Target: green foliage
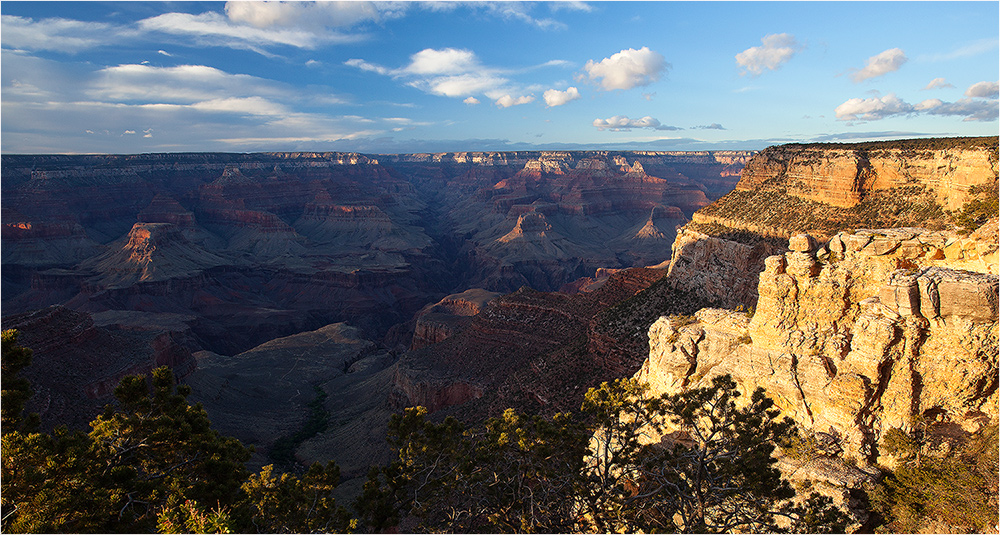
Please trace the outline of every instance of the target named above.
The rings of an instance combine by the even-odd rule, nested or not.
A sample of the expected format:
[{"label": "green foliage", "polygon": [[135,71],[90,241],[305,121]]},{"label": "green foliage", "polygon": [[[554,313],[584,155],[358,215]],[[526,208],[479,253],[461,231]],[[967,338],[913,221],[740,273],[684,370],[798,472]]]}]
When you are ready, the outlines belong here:
[{"label": "green foliage", "polygon": [[[758,390],[744,409],[736,409],[737,387],[728,376],[714,379],[712,385],[673,396],[649,397],[645,386],[626,378],[589,390],[578,414],[560,414],[550,418],[528,417],[509,410],[480,428],[468,429],[452,417],[438,423],[428,422],[424,408],[410,408],[390,422],[390,444],[400,452],[400,461],[372,472],[356,505],[366,530],[383,530],[410,514],[420,521],[419,530],[473,532],[634,532],[638,531],[717,532],[792,530],[818,532],[843,531],[847,518],[827,499],[814,495],[797,504],[791,500],[796,494],[775,467],[774,446],[793,432],[791,420],[778,420],[773,403]],[[662,433],[667,419],[682,432],[663,443],[651,440]]]},{"label": "green foliage", "polygon": [[193,500],[186,500],[182,504],[170,506],[159,515],[156,530],[160,533],[233,533],[231,517],[226,509],[218,508],[208,511]]},{"label": "green foliage", "polygon": [[19,376],[20,371],[27,367],[31,361],[32,351],[17,344],[17,338],[18,334],[16,330],[3,330],[0,345],[2,349],[2,375],[0,381],[2,388],[0,395],[0,415],[2,419],[1,424],[3,435],[16,430],[29,431],[38,427],[38,416],[33,414],[22,420],[22,414],[25,404],[32,394],[29,382],[24,378]]},{"label": "green foliage", "polygon": [[884,445],[905,460],[879,484],[870,495],[874,507],[887,520],[882,529],[887,532],[914,532],[946,529],[953,532],[981,532],[994,529],[998,522],[998,477],[997,426],[994,424],[985,428],[956,453],[946,456],[925,454],[918,457],[919,442],[901,432],[885,434]]},{"label": "green foliage", "polygon": [[974,231],[990,219],[998,216],[998,206],[1000,202],[995,184],[989,185],[984,185],[969,187],[969,194],[974,197],[964,204],[960,210],[952,215],[955,224],[967,231]]},{"label": "green foliage", "polygon": [[204,408],[186,403],[189,387],[176,385],[169,368],[154,369],[150,382],[143,376],[127,376],[115,390],[118,408],[110,406],[91,423],[91,433],[72,433],[61,427],[51,434],[5,431],[2,440],[2,529],[6,532],[149,532],[156,529],[166,532],[323,532],[351,530],[353,525],[344,509],[335,505],[332,494],[339,481],[339,469],[333,464],[312,466],[300,477],[273,474],[271,466],[252,477],[244,466],[251,452],[236,440],[213,431]]},{"label": "green foliage", "polygon": [[437,423],[427,421],[425,408],[417,407],[393,416],[390,422],[390,443],[401,452],[399,461],[370,473],[369,480],[355,505],[368,529],[376,531],[385,529],[407,513],[418,518],[421,529],[431,531],[484,532],[576,532],[574,485],[584,457],[586,433],[566,415],[558,414],[551,418],[527,417],[509,409],[501,417],[488,420],[483,428],[469,430],[453,417]]},{"label": "green foliage", "polygon": [[326,430],[329,422],[330,413],[325,409],[326,392],[318,385],[314,385],[316,395],[312,401],[307,405],[309,409],[309,417],[301,429],[292,434],[280,438],[273,444],[269,456],[277,463],[284,466],[292,466],[295,462],[294,452],[297,447],[307,440]]},{"label": "green foliage", "polygon": [[241,519],[246,522],[258,533],[325,533],[351,531],[356,525],[356,521],[352,520],[346,509],[337,505],[332,494],[339,482],[340,476],[339,467],[331,461],[325,466],[315,462],[300,478],[284,473],[279,476],[273,473],[273,465],[265,466],[259,474],[251,476],[241,487],[245,499],[241,504]]}]

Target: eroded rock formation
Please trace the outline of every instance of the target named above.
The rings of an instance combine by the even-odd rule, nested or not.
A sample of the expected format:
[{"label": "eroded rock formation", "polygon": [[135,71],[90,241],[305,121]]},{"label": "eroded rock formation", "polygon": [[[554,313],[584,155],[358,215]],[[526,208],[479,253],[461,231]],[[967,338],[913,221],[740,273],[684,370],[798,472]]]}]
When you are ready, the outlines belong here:
[{"label": "eroded rock formation", "polygon": [[786,254],[768,257],[759,278],[757,307],[754,314],[722,309],[701,309],[692,321],[663,317],[650,328],[650,357],[636,377],[651,384],[656,392],[673,392],[702,383],[716,375],[730,373],[747,393],[760,386],[803,428],[834,437],[847,456],[866,462],[880,461],[879,438],[892,427],[908,430],[924,421],[933,432],[974,431],[997,416],[997,299],[998,291],[996,242],[964,238],[953,233],[906,228],[842,232],[823,245],[805,234],[792,237]]}]

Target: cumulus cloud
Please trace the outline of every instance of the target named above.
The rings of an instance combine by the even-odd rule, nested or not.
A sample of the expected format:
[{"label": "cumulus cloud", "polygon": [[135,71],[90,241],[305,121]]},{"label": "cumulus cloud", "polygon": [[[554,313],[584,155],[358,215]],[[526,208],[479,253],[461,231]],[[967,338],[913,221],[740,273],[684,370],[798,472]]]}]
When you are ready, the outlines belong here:
[{"label": "cumulus cloud", "polygon": [[452,76],[436,77],[429,79],[420,79],[411,82],[407,85],[438,95],[452,97],[461,97],[481,93],[493,94],[502,86],[507,83],[507,78],[496,76],[489,72],[471,72]]},{"label": "cumulus cloud", "polygon": [[475,55],[472,51],[461,49],[447,48],[439,50],[427,48],[412,55],[410,65],[404,68],[403,72],[412,74],[425,75],[457,74],[477,70],[481,68]]},{"label": "cumulus cloud", "polygon": [[893,48],[884,51],[876,55],[869,58],[865,68],[854,70],[850,77],[856,83],[869,79],[881,76],[899,69],[908,59],[903,51],[898,48]]},{"label": "cumulus cloud", "polygon": [[965,91],[965,96],[969,97],[986,98],[991,98],[996,99],[1000,94],[1000,85],[996,82],[983,81],[974,84]]},{"label": "cumulus cloud", "polygon": [[[343,63],[365,71],[376,73],[394,78],[407,85],[432,94],[458,98],[481,94],[492,100],[497,101],[510,94],[524,93],[541,89],[533,86],[522,87],[510,80],[510,75],[516,74],[518,71],[487,66],[483,65],[473,51],[464,49],[446,48],[442,49],[424,49],[412,55],[408,64],[398,68],[391,68],[371,63],[361,59],[349,59]],[[538,66],[531,66],[528,70],[549,66],[562,66],[564,61],[551,61]]]},{"label": "cumulus cloud", "polygon": [[953,103],[943,102],[937,99],[920,103],[919,108],[926,113],[933,115],[958,116],[963,117],[963,121],[996,121],[1000,112],[997,99],[982,99],[964,98]]},{"label": "cumulus cloud", "polygon": [[797,43],[793,35],[786,33],[770,34],[762,38],[762,46],[749,48],[739,53],[735,57],[737,64],[744,69],[741,74],[761,75],[765,70],[776,70],[791,59],[802,47]]},{"label": "cumulus cloud", "polygon": [[639,86],[646,86],[658,80],[670,67],[662,55],[644,46],[638,50],[630,48],[623,50],[604,59],[599,62],[588,60],[584,67],[591,81],[599,81],[599,85],[605,90],[628,89]]},{"label": "cumulus cloud", "polygon": [[928,90],[940,88],[947,88],[955,86],[949,83],[943,77],[939,77],[932,80],[921,90]]},{"label": "cumulus cloud", "polygon": [[592,125],[600,130],[619,131],[629,131],[635,128],[647,128],[655,130],[682,130],[679,127],[664,125],[658,120],[650,116],[646,116],[638,119],[631,119],[626,116],[615,116],[605,119],[594,119]]},{"label": "cumulus cloud", "polygon": [[866,99],[852,98],[835,108],[835,114],[838,120],[849,121],[869,121],[878,120],[897,115],[903,115],[913,113],[914,107],[898,98],[895,94],[891,93],[883,97],[875,97]]},{"label": "cumulus cloud", "polygon": [[566,91],[561,91],[554,89],[550,89],[544,92],[543,97],[547,107],[554,107],[563,105],[571,101],[581,98],[581,95],[576,87],[569,87]]},{"label": "cumulus cloud", "polygon": [[[838,120],[863,122],[879,120],[895,116],[921,114],[963,117],[963,121],[996,121],[998,117],[998,101],[995,93],[982,92],[988,96],[984,98],[965,98],[953,103],[943,101],[937,98],[924,100],[915,105],[908,104],[893,94],[865,99],[858,98],[850,99],[836,108],[835,113]],[[995,98],[988,98],[991,94]]]},{"label": "cumulus cloud", "polygon": [[505,108],[513,106],[526,104],[534,101],[534,97],[529,95],[519,97],[515,98],[508,94],[506,94],[496,99],[495,103],[498,107]]},{"label": "cumulus cloud", "polygon": [[464,103],[468,105],[476,105],[480,103],[480,101],[474,97],[469,97],[463,100],[463,104]]}]

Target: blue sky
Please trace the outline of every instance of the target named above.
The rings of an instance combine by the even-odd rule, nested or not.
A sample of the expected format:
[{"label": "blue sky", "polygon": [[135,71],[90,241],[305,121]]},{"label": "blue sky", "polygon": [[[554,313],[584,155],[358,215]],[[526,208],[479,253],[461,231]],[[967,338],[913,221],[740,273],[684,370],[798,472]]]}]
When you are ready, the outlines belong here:
[{"label": "blue sky", "polygon": [[908,137],[998,135],[1000,2],[989,2],[374,2],[277,3],[273,2],[2,2],[0,29],[0,150],[6,153],[139,153],[144,152],[346,150],[373,153],[606,148],[654,150],[760,149],[776,143],[867,140]]}]

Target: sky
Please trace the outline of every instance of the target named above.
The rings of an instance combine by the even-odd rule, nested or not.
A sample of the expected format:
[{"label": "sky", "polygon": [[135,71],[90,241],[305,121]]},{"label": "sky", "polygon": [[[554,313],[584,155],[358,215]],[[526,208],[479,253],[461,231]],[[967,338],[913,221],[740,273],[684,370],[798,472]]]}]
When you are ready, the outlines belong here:
[{"label": "sky", "polygon": [[311,151],[356,151],[370,154],[501,150],[757,150],[776,144],[998,134],[1000,3],[993,1],[958,2],[654,2],[24,2],[0,2],[0,150],[4,153],[105,153]]}]

